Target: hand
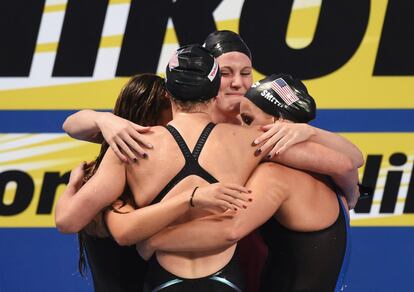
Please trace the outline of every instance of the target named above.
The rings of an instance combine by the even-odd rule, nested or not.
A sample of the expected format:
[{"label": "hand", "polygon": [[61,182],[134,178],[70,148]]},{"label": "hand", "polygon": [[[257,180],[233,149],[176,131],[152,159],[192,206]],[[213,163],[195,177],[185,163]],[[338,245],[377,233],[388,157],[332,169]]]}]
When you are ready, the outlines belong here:
[{"label": "hand", "polygon": [[247,208],[247,202],[251,202],[252,200],[251,196],[247,195],[251,193],[251,191],[244,187],[236,184],[226,183],[217,183],[198,188],[195,192],[192,201],[194,207],[199,208],[203,208],[218,207],[225,211],[229,209],[234,210],[245,208]]},{"label": "hand", "polygon": [[146,261],[147,261],[151,258],[155,251],[155,250],[151,248],[150,244],[149,244],[147,239],[136,244],[136,249],[139,255]]},{"label": "hand", "polygon": [[121,161],[128,162],[127,157],[133,161],[138,160],[134,152],[138,153],[141,157],[145,158],[147,155],[142,147],[149,148],[153,147],[149,141],[141,134],[148,132],[151,128],[138,125],[111,113],[106,113],[97,122],[97,124],[102,133],[103,137]]},{"label": "hand", "polygon": [[75,189],[76,191],[80,189],[83,184],[83,182],[85,175],[85,168],[87,167],[87,163],[85,161],[81,163],[81,164],[71,171],[71,172],[68,184],[72,185]]},{"label": "hand", "polygon": [[272,158],[275,154],[278,155],[283,153],[287,149],[292,146],[296,144],[308,140],[313,134],[314,136],[314,131],[312,127],[304,123],[293,123],[285,121],[279,121],[279,120],[272,124],[267,125],[260,128],[265,132],[253,142],[257,145],[265,141],[267,142],[259,148],[261,152],[265,152],[274,147],[268,154],[268,158]]}]

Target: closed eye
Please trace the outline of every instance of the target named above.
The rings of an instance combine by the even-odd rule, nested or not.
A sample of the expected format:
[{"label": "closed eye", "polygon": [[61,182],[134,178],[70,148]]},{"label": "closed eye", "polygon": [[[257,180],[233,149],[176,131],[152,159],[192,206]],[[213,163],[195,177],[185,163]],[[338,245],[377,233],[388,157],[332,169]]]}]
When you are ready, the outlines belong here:
[{"label": "closed eye", "polygon": [[243,122],[244,123],[248,125],[250,125],[253,121],[254,120],[251,116],[247,115],[249,114],[241,113],[241,117]]}]

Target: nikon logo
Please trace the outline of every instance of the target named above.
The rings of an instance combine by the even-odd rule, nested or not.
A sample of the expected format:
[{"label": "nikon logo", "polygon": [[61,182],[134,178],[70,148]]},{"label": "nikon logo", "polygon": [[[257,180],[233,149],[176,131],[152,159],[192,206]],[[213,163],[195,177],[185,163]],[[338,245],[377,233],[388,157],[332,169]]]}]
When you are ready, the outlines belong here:
[{"label": "nikon logo", "polygon": [[[34,179],[26,172],[18,170],[11,170],[0,173],[0,216],[10,216],[17,215],[25,211],[32,202],[34,195]],[[62,173],[56,172],[46,172],[43,177],[40,194],[36,211],[36,215],[44,215],[51,214],[56,197],[56,190],[61,185],[67,184],[69,177],[69,172]],[[380,205],[379,214],[394,214],[395,208],[403,174],[403,170],[389,170],[386,175],[383,196]],[[362,180],[362,183],[369,186],[376,187],[381,165],[383,161],[383,155],[367,155],[366,164]],[[403,213],[414,213],[414,179],[413,170],[411,170],[411,176],[409,182]],[[391,166],[401,167],[407,163],[407,155],[403,153],[394,153],[388,158]],[[355,213],[360,214],[370,214],[373,201],[372,198],[360,201],[355,209]],[[9,183],[14,183],[16,187],[12,202],[5,203],[5,194],[6,188]]]},{"label": "nikon logo", "polygon": [[[277,72],[288,72],[301,79],[317,78],[332,73],[347,63],[358,49],[365,35],[369,21],[371,0],[322,1],[320,12],[312,42],[306,48],[292,49],[286,42],[286,34],[293,1],[257,0],[245,0],[239,18],[239,32],[253,52],[255,70],[265,75]],[[171,18],[180,45],[202,42],[209,33],[217,29],[213,13],[222,1],[198,1],[132,0],[116,69],[115,76],[129,76],[142,72],[156,72],[160,58],[168,21]],[[108,0],[95,0],[81,1],[69,0],[65,13],[64,20],[52,72],[52,77],[92,77],[94,70],[109,2]],[[45,4],[45,0],[14,0],[1,2],[0,8],[0,34],[2,41],[0,48],[0,77],[29,77]],[[414,44],[412,31],[414,5],[412,1],[389,1],[386,11],[374,64],[372,76],[414,75],[414,59],[412,55]]]}]

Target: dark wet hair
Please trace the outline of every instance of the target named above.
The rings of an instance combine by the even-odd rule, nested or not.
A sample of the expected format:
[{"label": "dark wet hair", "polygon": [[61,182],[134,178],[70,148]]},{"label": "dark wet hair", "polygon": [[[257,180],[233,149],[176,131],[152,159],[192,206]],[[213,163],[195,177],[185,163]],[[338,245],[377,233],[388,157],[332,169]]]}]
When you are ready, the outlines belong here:
[{"label": "dark wet hair", "polygon": [[[113,114],[143,126],[154,126],[160,124],[163,111],[171,108],[170,102],[167,96],[164,79],[154,74],[138,74],[129,79],[122,89],[117,99],[115,106],[113,110]],[[103,141],[100,151],[95,161],[89,163],[85,169],[85,173],[84,184],[95,174],[109,146],[107,142]],[[79,247],[79,253],[78,270],[83,277],[86,269],[85,248],[85,229],[78,233]],[[128,203],[135,204],[129,188],[127,184],[124,191],[119,199],[125,204]],[[100,223],[94,220],[90,223],[93,230]],[[103,213],[108,208],[117,212],[111,205],[102,211]],[[98,214],[97,218],[103,222],[102,214]]]}]

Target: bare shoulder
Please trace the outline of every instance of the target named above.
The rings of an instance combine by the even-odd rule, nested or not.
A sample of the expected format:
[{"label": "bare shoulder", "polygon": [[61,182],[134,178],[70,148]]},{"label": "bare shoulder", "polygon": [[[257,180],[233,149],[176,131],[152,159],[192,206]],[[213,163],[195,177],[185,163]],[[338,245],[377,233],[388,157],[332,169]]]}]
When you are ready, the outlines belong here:
[{"label": "bare shoulder", "polygon": [[262,132],[259,127],[254,126],[252,127],[247,127],[239,125],[230,124],[226,124],[222,123],[224,124],[219,124],[217,125],[215,130],[219,136],[223,137],[226,139],[232,139],[239,140],[244,139],[253,142],[254,139],[261,135]]},{"label": "bare shoulder", "polygon": [[278,163],[270,162],[266,162],[259,164],[254,172],[255,176],[264,178],[269,181],[273,181],[281,186],[284,185],[289,188],[293,186],[297,183],[298,179],[302,180],[309,176],[309,174],[303,171],[283,165]]},{"label": "bare shoulder", "polygon": [[264,162],[259,164],[255,171],[256,172],[261,174],[259,175],[264,175],[268,176],[277,175],[278,178],[285,177],[287,178],[291,175],[299,171],[295,169],[288,167],[278,163],[270,162]]}]

